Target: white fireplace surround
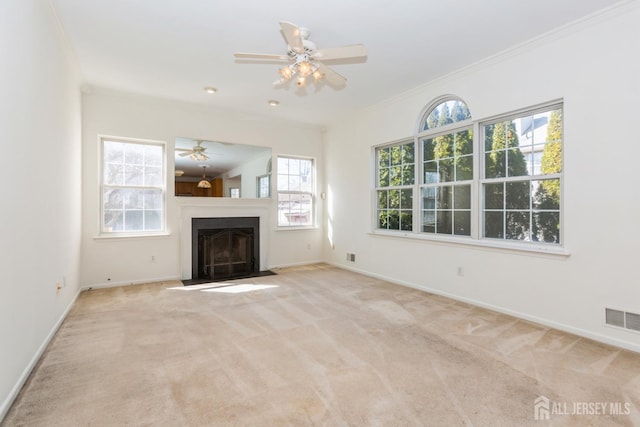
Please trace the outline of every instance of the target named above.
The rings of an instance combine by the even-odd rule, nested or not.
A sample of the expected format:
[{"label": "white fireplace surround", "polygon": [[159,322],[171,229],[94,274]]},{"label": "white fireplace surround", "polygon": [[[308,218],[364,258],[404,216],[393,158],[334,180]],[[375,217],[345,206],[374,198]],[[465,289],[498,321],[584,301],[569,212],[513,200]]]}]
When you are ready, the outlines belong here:
[{"label": "white fireplace surround", "polygon": [[266,270],[268,265],[269,230],[271,226],[270,217],[272,199],[240,199],[218,198],[185,198],[178,201],[180,212],[180,244],[181,276],[182,280],[192,279],[192,218],[257,217],[260,225],[259,235],[260,241],[260,270]]}]

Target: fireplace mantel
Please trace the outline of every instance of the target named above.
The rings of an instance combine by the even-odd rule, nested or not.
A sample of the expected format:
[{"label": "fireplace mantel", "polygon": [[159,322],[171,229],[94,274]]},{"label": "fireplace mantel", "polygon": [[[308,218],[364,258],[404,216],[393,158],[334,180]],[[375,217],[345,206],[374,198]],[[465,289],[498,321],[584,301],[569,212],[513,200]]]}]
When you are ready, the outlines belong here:
[{"label": "fireplace mantel", "polygon": [[269,265],[268,259],[269,235],[268,231],[272,226],[270,219],[270,213],[273,199],[241,199],[219,198],[176,198],[180,212],[180,246],[181,276],[182,280],[188,280],[192,278],[192,218],[258,217],[260,224],[260,233],[259,238],[260,252],[259,263],[261,270],[267,270]]}]

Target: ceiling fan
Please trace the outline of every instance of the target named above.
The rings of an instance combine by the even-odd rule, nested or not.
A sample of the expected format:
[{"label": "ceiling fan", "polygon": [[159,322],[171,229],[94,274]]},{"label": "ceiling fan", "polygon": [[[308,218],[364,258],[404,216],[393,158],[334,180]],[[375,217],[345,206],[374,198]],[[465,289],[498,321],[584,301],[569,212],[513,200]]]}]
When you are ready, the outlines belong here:
[{"label": "ceiling fan", "polygon": [[316,82],[325,79],[331,85],[340,87],[346,85],[346,78],[330,68],[323,62],[329,62],[337,60],[355,59],[359,58],[366,59],[367,53],[364,45],[358,44],[334,48],[317,49],[315,44],[309,40],[310,33],[308,29],[300,27],[288,22],[280,21],[281,31],[288,45],[286,55],[272,54],[235,53],[235,58],[274,60],[291,62],[278,70],[282,77],[273,84],[283,84],[294,78],[298,87],[304,87],[310,75]]},{"label": "ceiling fan", "polygon": [[184,157],[189,156],[192,160],[199,161],[203,161],[209,158],[205,153],[207,148],[201,145],[203,141],[197,140],[195,146],[190,149],[180,148],[174,149],[177,151],[183,151],[183,153],[180,153],[179,156]]}]

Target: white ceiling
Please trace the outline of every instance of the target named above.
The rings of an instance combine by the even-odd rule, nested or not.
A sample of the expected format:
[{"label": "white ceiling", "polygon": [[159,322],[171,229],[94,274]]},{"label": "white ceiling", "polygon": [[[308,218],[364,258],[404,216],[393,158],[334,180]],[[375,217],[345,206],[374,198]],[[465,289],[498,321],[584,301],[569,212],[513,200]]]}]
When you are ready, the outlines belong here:
[{"label": "white ceiling", "polygon": [[[350,112],[392,97],[457,69],[617,3],[617,0],[419,0],[323,0],[319,1],[269,0],[107,0],[51,0],[79,61],[87,88],[96,87],[204,104],[236,111],[251,119],[288,119],[320,126],[325,126]],[[348,79],[346,88],[337,90],[329,86],[301,90],[292,85],[287,88],[271,86],[278,77],[278,64],[251,64],[236,62],[233,52],[286,54],[286,45],[279,29],[281,19],[308,28],[318,49],[363,43],[369,52],[365,63],[335,65],[331,67]],[[217,87],[219,92],[211,96],[202,91],[205,86]],[[276,109],[266,105],[271,98],[281,102]]]}]

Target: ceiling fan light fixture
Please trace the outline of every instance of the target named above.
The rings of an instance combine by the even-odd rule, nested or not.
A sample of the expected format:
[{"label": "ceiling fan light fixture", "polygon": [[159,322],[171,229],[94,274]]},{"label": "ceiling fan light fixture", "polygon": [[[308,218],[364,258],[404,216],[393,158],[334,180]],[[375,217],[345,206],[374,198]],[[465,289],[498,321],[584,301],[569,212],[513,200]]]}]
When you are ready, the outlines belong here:
[{"label": "ceiling fan light fixture", "polygon": [[301,75],[297,78],[296,84],[299,87],[304,87],[306,84],[306,77]]},{"label": "ceiling fan light fixture", "polygon": [[304,60],[298,63],[298,72],[300,76],[305,77],[310,76],[313,72],[313,68],[312,64],[308,61]]},{"label": "ceiling fan light fixture", "polygon": [[321,80],[324,76],[317,67],[316,67],[313,72],[313,74],[312,74],[315,80],[316,81],[317,81]]},{"label": "ceiling fan light fixture", "polygon": [[280,69],[279,70],[280,76],[281,74],[283,78],[287,80],[291,79],[294,75],[295,73],[291,66],[287,66]]}]

